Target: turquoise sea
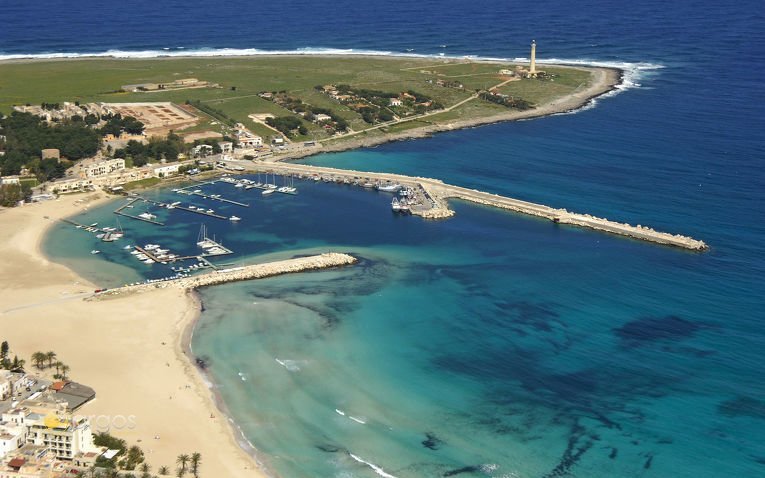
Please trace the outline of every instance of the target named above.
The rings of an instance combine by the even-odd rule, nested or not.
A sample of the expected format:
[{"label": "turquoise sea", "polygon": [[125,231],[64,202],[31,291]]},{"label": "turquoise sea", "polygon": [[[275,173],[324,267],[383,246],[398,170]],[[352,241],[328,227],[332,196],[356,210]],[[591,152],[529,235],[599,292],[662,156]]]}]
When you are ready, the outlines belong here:
[{"label": "turquoise sea", "polygon": [[[324,5],[298,1],[278,22],[237,22],[237,28],[198,28],[191,38],[185,25],[193,18],[221,18],[217,5],[171,2],[161,5],[180,20],[167,24],[157,9],[103,9],[98,20],[88,18],[87,1],[74,1],[66,9],[46,0],[45,15],[15,0],[4,7],[14,20],[0,34],[0,55],[53,55],[108,52],[121,56],[297,50],[309,53],[343,50],[515,58],[525,56],[529,38],[536,38],[542,58],[621,65],[628,73],[623,91],[574,114],[439,134],[433,138],[311,158],[306,163],[431,176],[453,183],[696,237],[711,244],[709,253],[689,253],[458,202],[454,219],[436,222],[391,215],[388,195],[338,185],[299,182],[299,195],[267,198],[220,183],[204,189],[249,202],[251,207],[208,206],[244,218],[239,225],[213,219],[205,223],[236,252],[226,263],[335,250],[351,252],[362,259],[356,267],[204,289],[201,294],[205,309],[193,338],[193,352],[209,361],[211,378],[246,437],[260,450],[274,474],[287,477],[752,477],[765,475],[765,383],[763,379],[765,238],[765,79],[765,32],[759,2],[636,1],[614,8],[613,2],[453,2],[336,2],[329,15]],[[81,230],[57,226],[45,244],[50,255],[105,286],[168,274],[168,270],[139,263],[119,247],[129,243],[159,243],[179,252],[193,252],[200,217],[160,210],[165,228],[122,219],[127,238],[112,245],[97,243]],[[114,204],[87,213],[80,221],[114,224]],[[277,11],[283,3],[233,3],[236,12]],[[60,26],[37,36],[24,34],[41,21]],[[115,35],[110,19],[132,29],[133,37]],[[150,193],[161,200],[182,200],[168,189]],[[92,24],[93,36],[80,36],[84,24]]]}]

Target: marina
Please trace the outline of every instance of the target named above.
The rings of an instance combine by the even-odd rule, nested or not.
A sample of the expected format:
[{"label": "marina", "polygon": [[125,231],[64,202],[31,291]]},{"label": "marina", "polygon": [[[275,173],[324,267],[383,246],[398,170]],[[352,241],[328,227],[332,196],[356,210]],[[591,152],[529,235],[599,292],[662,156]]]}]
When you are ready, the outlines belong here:
[{"label": "marina", "polygon": [[152,214],[147,211],[136,215],[124,212],[122,212],[126,209],[134,208],[134,207],[137,202],[142,200],[146,202],[143,198],[137,197],[132,199],[128,203],[124,204],[114,211],[114,215],[115,214],[137,220],[142,221],[161,226],[164,226],[164,224],[156,220],[156,216]]},{"label": "marina", "polygon": [[266,174],[265,182],[263,182],[259,173],[257,181],[244,178],[234,178],[230,176],[224,176],[218,181],[233,185],[236,188],[242,188],[246,190],[255,189],[259,189],[264,197],[275,193],[279,193],[291,195],[297,194],[297,188],[294,187],[294,175],[284,175],[282,179],[283,185],[279,187],[276,183],[276,175],[273,174],[273,182],[269,182],[269,173]]},{"label": "marina", "polygon": [[173,189],[173,192],[184,195],[192,195],[216,201],[232,204],[243,207],[249,207],[249,204],[244,203],[225,198],[220,195],[210,195],[203,193],[199,187],[204,185],[215,184],[215,181],[210,181],[206,182],[196,182],[193,184],[185,187]]}]

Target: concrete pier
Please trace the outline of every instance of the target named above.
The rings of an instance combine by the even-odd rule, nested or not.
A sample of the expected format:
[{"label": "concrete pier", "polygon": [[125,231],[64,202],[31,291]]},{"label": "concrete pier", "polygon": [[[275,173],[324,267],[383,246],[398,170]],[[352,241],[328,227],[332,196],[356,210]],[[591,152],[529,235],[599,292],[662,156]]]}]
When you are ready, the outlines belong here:
[{"label": "concrete pier", "polygon": [[423,206],[410,209],[412,214],[431,219],[440,219],[454,216],[454,211],[448,207],[448,199],[458,199],[548,219],[556,223],[572,225],[646,241],[696,251],[708,250],[708,245],[702,241],[686,236],[657,231],[645,226],[627,224],[547,206],[448,184],[436,179],[406,176],[397,174],[364,172],[288,163],[244,163],[247,170],[253,172],[275,172],[279,174],[292,174],[300,176],[313,176],[367,180],[371,181],[394,182],[420,190],[425,200]]},{"label": "concrete pier", "polygon": [[286,274],[344,266],[353,264],[357,262],[356,258],[346,253],[329,253],[277,261],[218,270],[211,272],[193,276],[146,284],[130,285],[112,289],[96,294],[94,298],[127,293],[139,292],[161,288],[174,287],[184,289],[191,289],[231,282],[264,278]]}]

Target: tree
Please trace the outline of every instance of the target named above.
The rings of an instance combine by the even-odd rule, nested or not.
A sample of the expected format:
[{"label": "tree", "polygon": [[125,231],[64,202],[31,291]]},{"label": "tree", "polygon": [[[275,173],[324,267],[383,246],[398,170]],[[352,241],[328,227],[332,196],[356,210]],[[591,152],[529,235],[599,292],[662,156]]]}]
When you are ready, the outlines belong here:
[{"label": "tree", "polygon": [[48,365],[49,369],[53,364],[53,360],[57,357],[57,354],[55,352],[51,351],[45,353],[47,361],[48,361]]},{"label": "tree", "polygon": [[166,466],[162,466],[158,469],[158,473],[161,475],[169,475],[169,468]]},{"label": "tree", "polygon": [[186,469],[187,465],[189,462],[190,458],[187,454],[182,454],[177,457],[176,463],[179,465],[178,471],[179,469],[180,475],[181,476],[182,476],[186,473]]},{"label": "tree", "polygon": [[34,366],[40,370],[44,369],[44,365],[46,360],[46,354],[43,352],[37,351],[39,352],[35,352],[32,356],[32,361]]},{"label": "tree", "polygon": [[7,359],[9,351],[9,345],[7,341],[3,341],[1,345],[0,346],[0,360],[4,360]]},{"label": "tree", "polygon": [[201,465],[201,454],[197,452],[196,452],[191,455],[191,472],[195,478],[199,478],[199,468]]},{"label": "tree", "polygon": [[64,365],[63,362],[59,361],[56,361],[54,365],[56,368],[56,375],[60,375],[60,370],[63,365]]},{"label": "tree", "polygon": [[62,380],[67,380],[68,377],[67,374],[70,369],[69,365],[63,364],[61,366],[61,376]]},{"label": "tree", "polygon": [[11,371],[18,372],[23,371],[24,366],[25,364],[25,360],[21,359],[18,358],[18,356],[14,356],[14,358],[10,368]]}]

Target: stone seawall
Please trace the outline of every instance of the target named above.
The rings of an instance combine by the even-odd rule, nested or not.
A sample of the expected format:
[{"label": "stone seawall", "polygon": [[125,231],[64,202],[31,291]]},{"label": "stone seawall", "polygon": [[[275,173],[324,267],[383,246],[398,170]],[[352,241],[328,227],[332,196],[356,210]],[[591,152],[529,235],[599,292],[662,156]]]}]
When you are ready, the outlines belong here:
[{"label": "stone seawall", "polygon": [[157,282],[132,285],[111,289],[96,295],[95,298],[113,295],[138,292],[171,287],[183,289],[192,289],[231,282],[265,278],[279,275],[344,266],[356,263],[357,259],[350,255],[342,253],[327,253],[318,255],[296,258],[279,261],[250,265],[215,271],[199,275]]},{"label": "stone seawall", "polygon": [[702,241],[686,236],[662,232],[640,225],[635,226],[585,214],[575,213],[538,204],[448,184],[436,179],[417,177],[388,173],[378,173],[347,170],[290,163],[245,163],[248,170],[259,171],[271,171],[283,174],[315,175],[331,177],[362,178],[366,180],[393,181],[406,186],[421,188],[432,202],[431,207],[412,209],[412,213],[428,219],[443,219],[453,216],[455,212],[448,206],[448,199],[459,199],[475,203],[499,208],[547,219],[557,223],[589,228],[595,230],[660,244],[696,251],[705,251],[709,249],[708,245]]}]

